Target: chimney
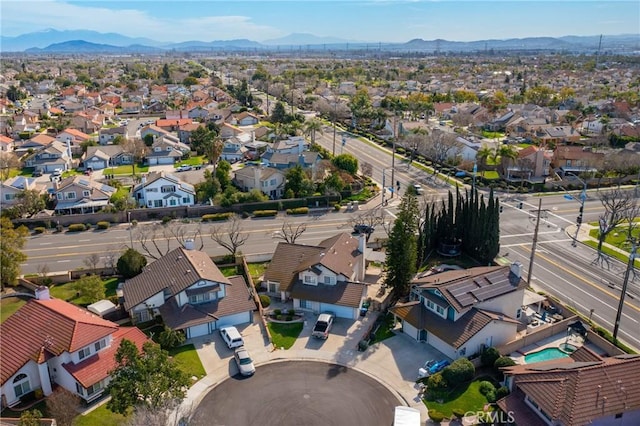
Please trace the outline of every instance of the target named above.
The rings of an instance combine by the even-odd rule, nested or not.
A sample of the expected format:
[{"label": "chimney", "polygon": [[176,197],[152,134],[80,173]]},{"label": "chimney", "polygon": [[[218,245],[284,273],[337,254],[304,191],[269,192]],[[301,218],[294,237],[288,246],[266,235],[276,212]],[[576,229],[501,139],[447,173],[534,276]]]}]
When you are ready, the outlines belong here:
[{"label": "chimney", "polygon": [[359,281],[364,281],[366,273],[366,245],[367,241],[366,238],[366,234],[360,233],[358,236],[358,250],[361,254],[362,258],[360,275],[358,278]]},{"label": "chimney", "polygon": [[522,264],[518,261],[512,263],[510,269],[511,271],[516,277],[521,278],[522,276]]},{"label": "chimney", "polygon": [[71,144],[71,139],[69,136],[66,140],[66,145],[67,151],[68,161],[70,161],[72,157]]},{"label": "chimney", "polygon": [[254,166],[253,167],[253,187],[257,189],[263,188],[260,184],[260,179],[262,176],[262,163],[258,164],[260,165]]},{"label": "chimney", "polygon": [[301,167],[304,167],[305,163],[305,158],[302,152],[301,152],[298,157],[298,162]]},{"label": "chimney", "polygon": [[50,295],[49,288],[45,286],[39,286],[35,291],[35,296],[37,300],[50,300]]},{"label": "chimney", "polygon": [[147,177],[146,175],[142,175],[141,179],[141,183],[144,184],[147,182]]},{"label": "chimney", "polygon": [[304,150],[304,137],[299,137],[298,140],[298,153],[301,155]]},{"label": "chimney", "polygon": [[185,249],[188,250],[195,250],[195,246],[194,241],[193,239],[187,239],[185,242]]}]

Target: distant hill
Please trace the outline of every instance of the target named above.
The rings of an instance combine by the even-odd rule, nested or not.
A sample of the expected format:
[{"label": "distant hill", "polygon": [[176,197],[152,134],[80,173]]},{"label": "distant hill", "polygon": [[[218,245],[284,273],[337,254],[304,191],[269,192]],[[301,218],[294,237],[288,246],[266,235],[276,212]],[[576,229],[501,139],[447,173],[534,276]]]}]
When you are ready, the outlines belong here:
[{"label": "distant hill", "polygon": [[[368,43],[329,37],[322,37],[304,33],[294,33],[282,38],[267,40],[262,43],[246,39],[203,41],[196,40],[177,43],[164,43],[144,38],[132,38],[116,33],[102,33],[85,30],[61,31],[50,29],[12,37],[1,36],[2,52],[55,53],[155,53],[171,50],[183,52],[194,51],[266,51],[282,47],[316,50],[327,49],[336,50],[379,49],[383,51],[412,52],[455,52],[510,51],[562,51],[578,53],[594,53],[600,44],[600,36],[529,37],[525,38],[480,40],[465,42],[440,39],[428,40],[417,38],[404,43]],[[636,52],[640,51],[640,34],[635,34],[603,35],[601,51]]]}]

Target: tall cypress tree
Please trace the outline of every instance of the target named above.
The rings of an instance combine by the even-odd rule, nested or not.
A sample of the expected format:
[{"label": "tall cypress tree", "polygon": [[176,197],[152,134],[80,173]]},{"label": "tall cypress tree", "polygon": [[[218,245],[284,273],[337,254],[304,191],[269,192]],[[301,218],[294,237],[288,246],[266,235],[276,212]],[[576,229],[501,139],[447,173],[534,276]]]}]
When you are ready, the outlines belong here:
[{"label": "tall cypress tree", "polygon": [[386,248],[386,273],[385,284],[394,288],[397,296],[403,296],[407,294],[409,289],[409,284],[417,269],[417,254],[418,242],[416,233],[418,229],[418,216],[419,212],[417,198],[411,191],[407,191],[402,199],[397,217],[390,233]]}]

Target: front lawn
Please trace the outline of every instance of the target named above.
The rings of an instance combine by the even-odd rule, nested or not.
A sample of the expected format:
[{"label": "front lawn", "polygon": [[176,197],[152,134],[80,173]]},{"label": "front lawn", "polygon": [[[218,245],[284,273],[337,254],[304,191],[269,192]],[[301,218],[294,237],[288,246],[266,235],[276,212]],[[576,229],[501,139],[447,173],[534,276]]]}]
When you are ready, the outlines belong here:
[{"label": "front lawn", "polygon": [[27,302],[17,297],[11,297],[4,299],[0,302],[0,324],[6,320],[10,316]]},{"label": "front lawn", "polygon": [[73,426],[117,426],[126,424],[127,417],[114,413],[106,408],[106,403],[105,403],[85,415],[79,415],[74,419]]},{"label": "front lawn", "polygon": [[[64,300],[77,305],[86,306],[90,304],[90,301],[84,296],[77,297],[77,293],[73,288],[74,281],[68,283],[52,285],[50,288],[50,292],[51,296]],[[119,282],[119,278],[109,278],[102,281],[105,288],[105,297],[114,296],[116,293],[116,289]]]},{"label": "front lawn", "polygon": [[169,354],[175,361],[178,367],[190,377],[196,377],[199,379],[203,378],[206,374],[205,370],[202,364],[195,348],[193,344],[189,344],[169,350]]},{"label": "front lawn", "polygon": [[371,344],[375,343],[380,342],[388,338],[395,336],[395,333],[392,331],[395,325],[394,320],[394,315],[390,313],[387,313],[384,318],[383,322],[380,325],[376,330],[373,337]]},{"label": "front lawn", "polygon": [[483,411],[484,406],[488,403],[487,399],[480,392],[480,384],[483,379],[477,379],[469,383],[462,384],[453,389],[445,399],[441,403],[434,401],[424,400],[425,403],[429,410],[433,410],[441,413],[448,418],[452,417],[454,408],[464,412],[473,411]]},{"label": "front lawn", "polygon": [[[122,165],[114,168],[113,167],[104,169],[104,174],[123,175],[132,175],[132,165]],[[147,165],[135,164],[135,173],[138,174],[147,173],[149,170],[149,166]]]},{"label": "front lawn", "polygon": [[495,180],[500,178],[500,177],[497,171],[491,170],[486,170],[482,175],[483,178],[489,180]]},{"label": "front lawn", "polygon": [[195,166],[202,165],[206,164],[206,159],[204,155],[200,155],[202,156],[194,156],[189,158],[185,160],[182,160],[178,162],[173,166],[177,168],[181,165],[188,165]]},{"label": "front lawn", "polygon": [[303,322],[289,323],[278,323],[268,322],[267,325],[271,335],[274,347],[288,349],[292,347],[303,328]]},{"label": "front lawn", "polygon": [[238,271],[236,266],[227,266],[223,267],[218,268],[222,274],[226,277],[238,275]]},{"label": "front lawn", "polygon": [[[613,231],[608,234],[604,242],[610,244],[619,248],[626,251],[629,251],[631,247],[627,239],[627,235],[628,225],[616,227]],[[593,238],[597,240],[599,239],[600,232],[598,228],[590,229],[589,235]],[[640,228],[634,228],[632,231],[632,236],[637,239],[640,235]]]},{"label": "front lawn", "polygon": [[255,283],[261,276],[263,276],[265,271],[269,264],[268,262],[263,262],[265,263],[250,263],[247,265],[251,276]]},{"label": "front lawn", "polygon": [[116,294],[116,290],[120,280],[116,277],[112,278],[109,278],[102,281],[105,287],[105,295],[107,298],[111,296],[115,296]]}]

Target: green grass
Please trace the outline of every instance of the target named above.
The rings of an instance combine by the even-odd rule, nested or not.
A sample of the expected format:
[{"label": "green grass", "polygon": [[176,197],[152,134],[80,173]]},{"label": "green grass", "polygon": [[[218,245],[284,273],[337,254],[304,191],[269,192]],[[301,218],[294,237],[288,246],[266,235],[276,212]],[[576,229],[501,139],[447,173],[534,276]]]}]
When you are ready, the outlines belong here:
[{"label": "green grass", "polygon": [[303,328],[303,323],[300,322],[296,323],[278,323],[268,322],[267,325],[271,335],[274,347],[288,349],[292,347]]},{"label": "green grass", "polygon": [[449,395],[441,403],[426,400],[424,401],[429,410],[434,410],[439,412],[450,418],[453,414],[453,409],[459,409],[465,412],[470,411],[482,411],[484,406],[488,401],[479,391],[481,379],[460,385],[451,391]]},{"label": "green grass", "polygon": [[514,145],[519,148],[527,148],[533,144],[530,143],[521,143]]},{"label": "green grass", "polygon": [[204,377],[206,373],[195,348],[193,344],[190,344],[169,350],[169,355],[174,359],[178,367],[190,377],[196,376],[199,380]]},{"label": "green grass", "polygon": [[7,318],[15,312],[27,302],[17,297],[12,297],[4,299],[0,302],[0,323],[4,322]]},{"label": "green grass", "polygon": [[[132,165],[124,165],[113,168],[114,167],[104,169],[104,174],[123,175],[132,175]],[[149,166],[145,165],[137,164],[135,166],[135,174],[147,173],[149,170]]]},{"label": "green grass", "polygon": [[[615,258],[626,264],[627,264],[629,260],[629,254],[620,253],[608,247],[603,245],[602,250],[603,253],[613,258]],[[598,242],[591,240],[582,241],[582,243],[597,250]],[[640,259],[635,259],[634,263],[636,267],[640,267]]]},{"label": "green grass", "polygon": [[[77,305],[85,306],[91,303],[85,296],[76,297],[76,291],[72,289],[74,281],[62,284],[57,284],[50,287],[50,292],[51,296],[64,300]],[[102,281],[105,288],[105,297],[116,295],[116,290],[119,280],[118,278],[110,278]]]},{"label": "green grass", "polygon": [[237,267],[235,266],[225,266],[227,267],[223,267],[219,268],[222,274],[226,277],[233,276],[238,274]]},{"label": "green grass", "polygon": [[269,264],[270,263],[267,262],[263,263],[250,263],[246,266],[248,266],[249,272],[253,280],[255,281],[260,278],[259,277],[263,276],[264,273]]},{"label": "green grass", "polygon": [[204,155],[200,156],[194,156],[189,158],[185,160],[182,160],[178,162],[174,165],[175,169],[181,165],[190,165],[195,166],[202,165],[206,163],[206,160]]},{"label": "green grass", "polygon": [[[48,412],[46,406],[46,400],[41,400],[28,409],[31,411],[34,410],[39,410],[42,415],[45,418],[49,417]],[[7,408],[2,413],[2,417],[13,418],[20,418],[23,411],[12,410]]]},{"label": "green grass", "polygon": [[485,171],[482,177],[489,180],[499,179],[500,177],[497,171],[487,170],[489,171]]},{"label": "green grass", "polygon": [[[627,234],[628,226],[620,226],[615,228],[612,232],[607,235],[604,242],[610,244],[619,248],[626,251],[630,250],[630,246],[627,242]],[[589,235],[593,238],[597,240],[600,234],[598,227],[590,230]],[[640,228],[635,228],[632,232],[632,236],[636,238],[640,237]]]},{"label": "green grass", "polygon": [[106,408],[106,404],[104,404],[85,415],[79,415],[74,419],[73,426],[118,426],[126,424],[127,417],[112,412]]},{"label": "green grass", "polygon": [[504,138],[505,134],[501,132],[495,132],[483,130],[482,132],[482,136],[485,138],[494,139],[500,139]]},{"label": "green grass", "polygon": [[115,296],[116,294],[116,290],[119,283],[119,278],[110,278],[103,280],[103,281],[105,288],[105,295],[106,297]]},{"label": "green grass", "polygon": [[389,313],[385,315],[383,324],[376,330],[373,340],[371,344],[375,343],[380,342],[388,338],[396,336],[394,332],[393,334],[392,328],[394,327],[394,316]]},{"label": "green grass", "polygon": [[72,176],[80,175],[84,173],[78,171],[74,169],[69,169],[71,170],[66,170],[66,171],[62,173],[62,178],[66,178]]}]

